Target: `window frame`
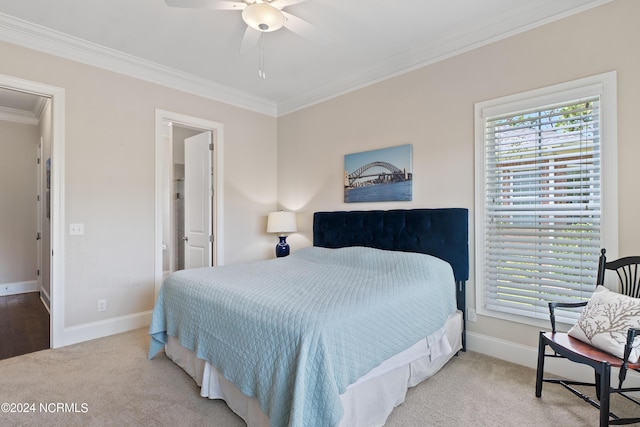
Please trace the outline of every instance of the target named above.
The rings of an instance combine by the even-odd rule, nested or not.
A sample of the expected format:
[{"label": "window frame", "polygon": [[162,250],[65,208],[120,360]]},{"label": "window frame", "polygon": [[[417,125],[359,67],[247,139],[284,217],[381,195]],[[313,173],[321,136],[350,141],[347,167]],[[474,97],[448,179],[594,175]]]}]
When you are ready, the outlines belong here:
[{"label": "window frame", "polygon": [[[474,107],[475,161],[475,249],[476,314],[480,315],[512,321],[540,327],[548,327],[548,321],[533,317],[493,310],[485,307],[486,290],[484,281],[485,261],[485,200],[487,161],[485,154],[485,136],[486,118],[504,114],[516,114],[520,111],[549,105],[590,96],[599,96],[601,125],[600,129],[601,159],[601,236],[600,247],[607,248],[607,258],[612,259],[618,258],[618,188],[617,165],[617,96],[616,71],[610,72],[481,102],[476,103]],[[559,323],[569,324],[567,320],[558,319]]]}]

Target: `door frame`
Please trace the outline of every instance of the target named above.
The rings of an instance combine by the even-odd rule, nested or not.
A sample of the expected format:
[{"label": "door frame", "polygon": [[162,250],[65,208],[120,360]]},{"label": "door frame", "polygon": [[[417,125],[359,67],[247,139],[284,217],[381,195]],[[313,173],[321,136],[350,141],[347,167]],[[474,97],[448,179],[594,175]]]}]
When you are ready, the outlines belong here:
[{"label": "door frame", "polygon": [[212,230],[214,236],[213,265],[224,265],[224,248],[224,208],[224,180],[223,157],[224,137],[223,124],[221,123],[156,108],[155,115],[155,227],[154,262],[155,270],[154,275],[155,285],[154,300],[162,286],[163,277],[163,176],[164,168],[172,167],[173,162],[166,162],[166,150],[164,146],[164,139],[167,138],[163,128],[163,123],[170,122],[185,127],[204,131],[211,131],[214,145],[213,176],[214,201],[212,208],[213,221]]},{"label": "door frame", "polygon": [[43,138],[40,134],[36,154],[37,159],[36,166],[36,193],[37,197],[36,214],[36,263],[37,275],[36,279],[38,292],[42,293],[42,281],[43,259],[42,253],[43,227],[43,207],[46,203],[46,199],[43,195],[43,178],[45,175],[45,162],[43,158]]},{"label": "door frame", "polygon": [[50,348],[56,348],[64,346],[64,311],[65,303],[64,271],[65,263],[64,240],[64,213],[65,191],[64,170],[65,154],[65,89],[37,82],[0,74],[0,87],[29,93],[50,98],[52,103],[51,154],[51,181],[50,202],[51,224],[51,253],[49,260],[51,269],[50,282]]}]

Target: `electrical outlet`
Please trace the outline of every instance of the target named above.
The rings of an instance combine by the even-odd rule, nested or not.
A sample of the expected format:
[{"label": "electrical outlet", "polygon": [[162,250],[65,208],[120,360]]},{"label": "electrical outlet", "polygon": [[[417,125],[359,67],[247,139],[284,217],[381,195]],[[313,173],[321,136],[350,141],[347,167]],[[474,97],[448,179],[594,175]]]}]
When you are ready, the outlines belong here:
[{"label": "electrical outlet", "polygon": [[100,299],[102,300],[98,300],[98,312],[101,312],[106,311],[107,307],[107,300],[105,299]]},{"label": "electrical outlet", "polygon": [[467,320],[469,320],[471,322],[476,322],[476,312],[474,309],[468,308],[467,311]]}]

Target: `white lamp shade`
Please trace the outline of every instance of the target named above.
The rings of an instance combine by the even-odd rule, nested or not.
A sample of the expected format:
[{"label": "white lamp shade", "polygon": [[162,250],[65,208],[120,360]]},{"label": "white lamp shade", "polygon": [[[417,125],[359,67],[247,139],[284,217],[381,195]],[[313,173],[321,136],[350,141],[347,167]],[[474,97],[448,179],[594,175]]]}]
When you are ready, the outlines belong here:
[{"label": "white lamp shade", "polygon": [[272,233],[288,233],[297,231],[295,212],[290,212],[280,211],[278,212],[272,212],[268,214],[267,232]]},{"label": "white lamp shade", "polygon": [[242,16],[243,19],[247,25],[261,32],[269,32],[277,30],[283,27],[285,22],[285,18],[282,12],[278,9],[266,3],[254,3],[247,6],[243,9]]}]

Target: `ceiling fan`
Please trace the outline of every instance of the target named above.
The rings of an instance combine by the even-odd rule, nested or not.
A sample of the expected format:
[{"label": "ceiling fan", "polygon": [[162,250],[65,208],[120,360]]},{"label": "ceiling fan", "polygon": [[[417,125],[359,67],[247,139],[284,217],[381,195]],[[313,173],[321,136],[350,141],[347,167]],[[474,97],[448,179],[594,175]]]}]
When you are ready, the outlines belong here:
[{"label": "ceiling fan", "polygon": [[173,7],[194,8],[206,8],[216,10],[242,11],[242,20],[248,25],[241,44],[241,50],[258,42],[262,33],[277,31],[282,28],[286,28],[291,31],[306,38],[312,38],[317,37],[317,30],[313,25],[283,10],[287,7],[307,0],[248,0],[236,1],[214,0],[165,0],[166,5]]}]

